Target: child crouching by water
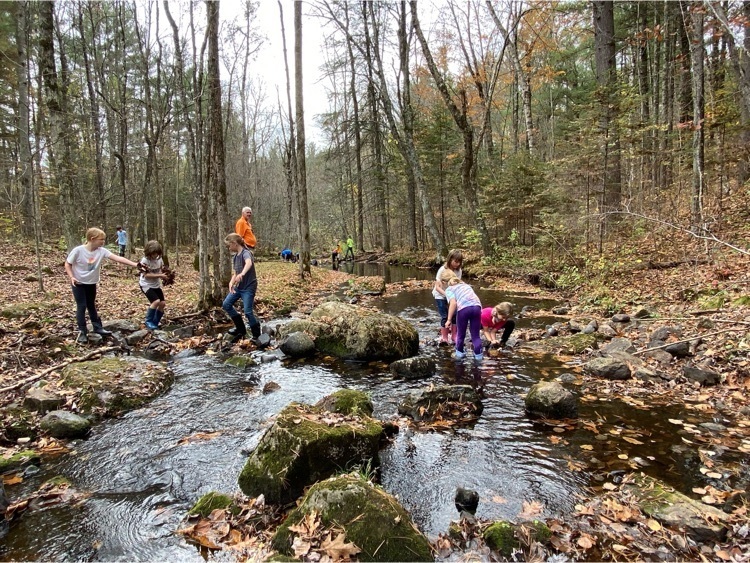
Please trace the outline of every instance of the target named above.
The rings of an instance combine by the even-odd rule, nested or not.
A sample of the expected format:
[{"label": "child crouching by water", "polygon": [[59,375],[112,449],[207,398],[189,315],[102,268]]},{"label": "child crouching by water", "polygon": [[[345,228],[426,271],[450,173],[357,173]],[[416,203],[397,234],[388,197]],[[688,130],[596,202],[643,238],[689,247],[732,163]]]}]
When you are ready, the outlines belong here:
[{"label": "child crouching by water", "polygon": [[[513,307],[511,303],[503,302],[493,307],[483,308],[481,312],[481,320],[482,330],[490,346],[497,345],[502,348],[507,344],[508,339],[515,327],[515,321],[509,317],[513,314]],[[499,342],[497,340],[497,331],[503,330],[502,336]]]},{"label": "child crouching by water", "polygon": [[452,314],[456,314],[457,337],[455,347],[454,358],[461,359],[465,357],[464,344],[467,326],[469,327],[475,360],[479,361],[483,360],[482,343],[480,335],[481,325],[481,302],[471,287],[459,279],[452,270],[445,270],[441,275],[440,281],[444,284],[446,298],[448,302],[448,316],[444,326],[450,329]]}]

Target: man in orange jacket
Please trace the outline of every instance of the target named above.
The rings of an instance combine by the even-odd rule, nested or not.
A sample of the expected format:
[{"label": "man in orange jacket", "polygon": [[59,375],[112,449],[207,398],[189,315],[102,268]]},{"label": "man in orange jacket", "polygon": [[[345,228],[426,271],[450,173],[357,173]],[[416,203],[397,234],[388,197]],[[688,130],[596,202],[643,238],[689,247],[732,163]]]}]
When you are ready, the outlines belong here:
[{"label": "man in orange jacket", "polygon": [[254,250],[257,242],[256,237],[253,232],[251,223],[250,223],[252,216],[252,210],[249,206],[242,209],[242,216],[237,221],[235,227],[235,233],[242,237],[245,243],[250,250]]}]

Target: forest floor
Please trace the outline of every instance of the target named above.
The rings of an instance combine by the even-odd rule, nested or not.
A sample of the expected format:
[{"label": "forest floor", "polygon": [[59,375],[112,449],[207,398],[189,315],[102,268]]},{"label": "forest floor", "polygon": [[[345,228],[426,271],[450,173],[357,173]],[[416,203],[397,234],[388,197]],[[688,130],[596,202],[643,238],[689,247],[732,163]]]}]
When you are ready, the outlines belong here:
[{"label": "forest floor", "polygon": [[[571,317],[597,318],[603,324],[615,313],[632,313],[643,306],[651,310],[655,326],[680,325],[683,339],[702,339],[697,361],[722,374],[721,385],[701,388],[679,376],[683,365],[677,362],[657,369],[674,373],[668,384],[632,380],[590,382],[582,387],[582,393],[604,393],[623,397],[649,394],[657,405],[666,401],[687,402],[705,413],[715,413],[729,424],[729,433],[715,441],[702,441],[703,448],[750,448],[750,341],[746,332],[750,324],[750,259],[743,255],[717,252],[709,263],[692,259],[702,253],[688,240],[676,240],[671,254],[647,241],[623,255],[621,249],[584,270],[568,270],[563,278],[556,276],[559,288],[543,288],[546,276],[484,264],[479,255],[467,252],[465,274],[501,290],[527,292],[568,302]],[[738,561],[750,559],[750,522],[747,516],[746,492],[722,485],[722,478],[694,493],[707,504],[730,506],[729,535],[723,541],[696,543],[652,520],[620,487],[601,488],[577,506],[577,512],[564,522],[549,522],[554,539],[544,547],[530,536],[520,547],[526,559],[547,559],[559,552],[574,560],[652,560],[667,556],[678,559]],[[0,242],[0,387],[0,408],[21,399],[26,388],[44,372],[44,379],[54,382],[56,368],[90,355],[92,348],[76,344],[74,304],[63,266],[66,253],[49,247],[42,254],[44,292],[40,291],[33,254],[13,243]],[[258,261],[259,290],[255,309],[262,322],[295,309],[306,313],[352,276],[323,267],[312,269],[312,281],[301,282],[294,265],[260,257]],[[175,350],[191,347],[207,348],[222,338],[214,330],[229,325],[220,307],[206,313],[196,314],[198,275],[192,266],[192,254],[183,254],[182,263],[173,268],[178,272],[175,284],[165,289],[168,310],[163,322],[195,326],[194,335],[176,344]],[[140,323],[147,305],[133,270],[113,263],[105,267],[98,291],[98,309],[103,320],[130,319]],[[434,546],[439,557],[449,558],[458,552],[483,558],[488,553],[480,538],[482,524],[464,524],[460,535],[441,537]],[[732,483],[747,477],[748,467],[724,467],[702,455],[707,472],[731,477]],[[424,265],[431,260],[425,256],[379,255],[378,259]],[[429,282],[388,286],[387,292],[429,287]],[[620,336],[643,341],[643,328],[621,330]],[[531,331],[517,331],[520,340],[534,340],[542,336]],[[2,455],[9,455],[18,446],[5,441]],[[536,507],[530,506],[525,516],[533,519]],[[253,344],[246,340],[239,349],[252,349]]]}]

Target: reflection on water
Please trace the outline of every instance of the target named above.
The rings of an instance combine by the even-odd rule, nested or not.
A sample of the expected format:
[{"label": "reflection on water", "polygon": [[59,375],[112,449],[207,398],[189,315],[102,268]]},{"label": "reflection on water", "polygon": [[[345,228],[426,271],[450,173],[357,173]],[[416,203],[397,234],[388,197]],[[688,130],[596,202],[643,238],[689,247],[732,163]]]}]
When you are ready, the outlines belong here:
[{"label": "reflection on water", "polygon": [[[381,480],[385,489],[397,496],[422,530],[432,536],[445,531],[457,514],[452,500],[459,485],[480,492],[479,517],[516,519],[524,502],[537,501],[544,505],[543,518],[566,514],[572,510],[577,492],[589,484],[590,473],[579,470],[586,464],[598,471],[593,455],[605,460],[623,451],[650,461],[649,472],[686,483],[695,472],[678,471],[680,461],[672,452],[681,439],[665,421],[680,414],[667,409],[655,413],[634,409],[617,401],[581,404],[581,418],[597,422],[609,439],[602,441],[585,428],[559,435],[525,418],[522,397],[535,382],[560,374],[566,369],[555,360],[505,352],[501,357],[478,364],[469,359],[457,363],[450,359],[450,350],[424,344],[437,336],[438,316],[429,290],[391,295],[379,301],[380,308],[411,321],[420,331],[421,353],[435,357],[438,373],[427,381],[409,382],[391,379],[386,365],[339,361],[329,363],[322,361],[261,364],[246,370],[225,366],[210,356],[190,359],[174,364],[176,376],[172,389],[146,407],[95,427],[89,440],[74,443],[75,454],[45,461],[41,473],[8,493],[20,496],[56,474],[68,477],[76,488],[92,495],[79,506],[50,508],[25,514],[0,547],[0,560],[204,560],[198,551],[174,533],[191,504],[208,491],[234,492],[247,452],[253,449],[275,415],[292,400],[311,403],[342,387],[364,390],[371,395],[377,418],[397,418],[397,405],[408,392],[430,384],[467,383],[480,388],[485,410],[474,425],[438,431],[420,430],[403,423],[401,431],[381,453]],[[511,300],[518,310],[527,304],[547,309],[554,304],[492,290],[477,290],[484,304]],[[618,438],[635,428],[649,430],[640,446]],[[260,391],[271,380],[281,385],[279,391],[263,396]],[[199,433],[216,433],[212,439],[184,440]],[[519,328],[529,327],[532,320],[521,318]],[[596,449],[587,453],[582,444],[594,444]]]}]

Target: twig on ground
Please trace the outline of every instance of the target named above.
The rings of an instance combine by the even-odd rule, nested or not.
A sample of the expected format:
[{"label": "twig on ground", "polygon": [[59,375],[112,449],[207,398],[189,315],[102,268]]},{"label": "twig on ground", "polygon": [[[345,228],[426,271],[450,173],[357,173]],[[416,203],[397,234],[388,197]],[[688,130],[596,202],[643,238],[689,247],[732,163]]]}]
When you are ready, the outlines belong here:
[{"label": "twig on ground", "polygon": [[59,364],[46,369],[41,372],[34,375],[9,386],[0,389],[0,393],[2,393],[16,389],[41,378],[52,372],[62,368],[72,363],[86,361],[96,356],[104,353],[121,349],[121,346],[111,346],[109,347],[96,349],[81,357],[73,358],[64,361]]},{"label": "twig on ground", "polygon": [[638,355],[650,351],[666,348],[675,344],[690,342],[697,339],[720,334],[728,332],[739,331],[747,331],[743,328],[731,328],[710,333],[698,335],[685,339],[646,349],[634,352],[632,355]]}]

